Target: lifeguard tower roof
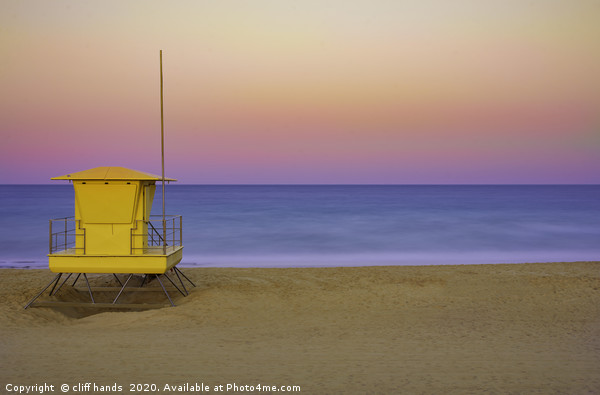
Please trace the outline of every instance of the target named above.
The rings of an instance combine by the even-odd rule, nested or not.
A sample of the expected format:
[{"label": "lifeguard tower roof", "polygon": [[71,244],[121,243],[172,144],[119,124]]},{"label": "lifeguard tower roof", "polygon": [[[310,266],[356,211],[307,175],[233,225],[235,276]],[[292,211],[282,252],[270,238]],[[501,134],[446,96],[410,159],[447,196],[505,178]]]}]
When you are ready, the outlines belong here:
[{"label": "lifeguard tower roof", "polygon": [[[51,180],[148,180],[157,181],[162,180],[161,176],[122,167],[108,167],[98,167],[82,171],[67,174],[62,176],[52,177]],[[165,181],[177,181],[176,179],[165,177]]]}]

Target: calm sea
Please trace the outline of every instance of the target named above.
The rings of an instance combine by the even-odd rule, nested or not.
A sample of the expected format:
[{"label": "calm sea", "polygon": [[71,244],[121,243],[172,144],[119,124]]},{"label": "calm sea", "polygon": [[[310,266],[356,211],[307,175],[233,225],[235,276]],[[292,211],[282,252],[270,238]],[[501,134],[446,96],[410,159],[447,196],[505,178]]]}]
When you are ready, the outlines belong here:
[{"label": "calm sea", "polygon": [[[329,185],[251,186],[169,185],[167,189],[167,214],[183,214],[184,266],[284,267],[384,265],[465,264],[600,260],[600,185],[525,186],[389,185]],[[73,190],[71,185],[0,185],[0,267],[47,267],[48,219],[73,215]],[[157,191],[153,213],[160,214],[160,191]]]}]

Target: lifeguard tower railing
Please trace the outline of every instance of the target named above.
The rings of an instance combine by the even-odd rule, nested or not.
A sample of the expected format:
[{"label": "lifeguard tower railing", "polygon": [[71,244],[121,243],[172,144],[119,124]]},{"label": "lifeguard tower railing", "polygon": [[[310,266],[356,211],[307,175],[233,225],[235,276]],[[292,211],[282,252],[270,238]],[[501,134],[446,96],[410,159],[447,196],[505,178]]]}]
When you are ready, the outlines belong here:
[{"label": "lifeguard tower railing", "polygon": [[[162,215],[152,215],[150,221],[136,221],[135,227],[131,229],[130,255],[135,255],[147,253],[156,253],[164,247],[168,247],[172,248],[182,246],[182,215],[166,215],[164,222],[165,226],[163,231],[163,219]],[[80,227],[80,221],[72,217],[63,217],[65,218],[51,219],[49,222],[49,254],[59,253],[66,254],[86,255],[86,235],[85,228]]]},{"label": "lifeguard tower railing", "polygon": [[[52,254],[59,252],[78,254],[81,254],[85,255],[85,229],[80,228],[78,219],[77,220],[72,216],[49,220],[49,253]],[[77,243],[77,238],[83,238],[84,242],[82,243]],[[77,245],[81,245],[83,247],[77,247]]]},{"label": "lifeguard tower railing", "polygon": [[[182,215],[165,215],[164,228],[163,227],[163,215],[151,215],[149,221],[138,220],[135,227],[131,231],[131,254],[135,255],[141,250],[145,253],[151,253],[158,247],[162,248],[164,246],[174,248],[182,245]],[[138,242],[146,237],[146,243]]]}]

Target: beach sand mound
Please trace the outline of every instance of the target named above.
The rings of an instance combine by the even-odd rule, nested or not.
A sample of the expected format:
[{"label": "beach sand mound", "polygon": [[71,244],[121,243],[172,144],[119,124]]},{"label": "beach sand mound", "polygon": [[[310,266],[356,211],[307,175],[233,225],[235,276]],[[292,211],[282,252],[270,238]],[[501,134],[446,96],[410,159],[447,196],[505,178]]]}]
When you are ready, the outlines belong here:
[{"label": "beach sand mound", "polygon": [[[197,285],[188,297],[176,299],[177,306],[154,310],[89,313],[75,309],[63,311],[47,308],[22,308],[53,276],[48,270],[0,270],[2,304],[0,384],[68,383],[91,382],[100,385],[120,384],[126,393],[131,383],[153,383],[163,390],[165,384],[203,383],[212,389],[219,385],[297,385],[305,393],[600,393],[600,264],[592,262],[535,264],[444,266],[262,269],[206,268],[182,269]],[[151,292],[136,294],[137,302],[165,302],[165,294]],[[85,298],[86,294],[67,289],[60,291],[60,298]]]}]

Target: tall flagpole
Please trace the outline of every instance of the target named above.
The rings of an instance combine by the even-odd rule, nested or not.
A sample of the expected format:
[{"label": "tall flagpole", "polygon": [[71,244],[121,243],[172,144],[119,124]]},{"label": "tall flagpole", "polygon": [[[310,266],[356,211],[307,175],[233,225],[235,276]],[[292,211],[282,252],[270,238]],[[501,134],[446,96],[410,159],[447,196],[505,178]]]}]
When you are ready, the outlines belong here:
[{"label": "tall flagpole", "polygon": [[165,186],[164,153],[164,126],[163,103],[163,81],[162,58],[162,50],[160,50],[160,76],[161,114],[161,157],[162,179],[162,218],[163,240],[163,255],[166,255],[166,227],[165,204]]}]

